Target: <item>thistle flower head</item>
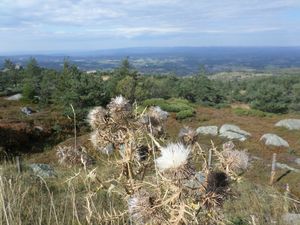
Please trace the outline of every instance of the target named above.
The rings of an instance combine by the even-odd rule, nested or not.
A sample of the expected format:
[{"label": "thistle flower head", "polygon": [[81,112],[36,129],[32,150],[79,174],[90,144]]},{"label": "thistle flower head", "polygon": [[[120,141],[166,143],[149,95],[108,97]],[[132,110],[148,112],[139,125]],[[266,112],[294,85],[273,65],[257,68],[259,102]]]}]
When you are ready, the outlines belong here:
[{"label": "thistle flower head", "polygon": [[172,144],[167,145],[167,147],[161,148],[161,156],[155,160],[158,169],[162,172],[164,176],[168,178],[174,183],[177,185],[182,186],[189,178],[195,174],[195,169],[189,159],[190,153],[191,152],[190,148],[186,147],[181,143],[175,143],[177,144],[172,143]]},{"label": "thistle flower head", "polygon": [[176,169],[188,163],[189,155],[191,150],[183,145],[182,143],[171,143],[165,147],[161,148],[161,156],[155,160],[158,169],[162,172],[166,171],[164,170],[172,169]]},{"label": "thistle flower head", "polygon": [[226,191],[228,187],[229,183],[229,179],[226,173],[222,172],[215,171],[211,171],[210,173],[209,171],[207,178],[206,191],[209,192],[222,193]]},{"label": "thistle flower head", "polygon": [[132,113],[132,107],[128,100],[122,96],[121,95],[114,98],[113,98],[107,107],[109,110],[111,118],[117,122],[121,122],[130,117]]},{"label": "thistle flower head", "polygon": [[162,221],[162,215],[158,208],[154,208],[156,202],[155,201],[155,197],[151,195],[147,190],[141,189],[129,198],[128,203],[129,212],[133,220],[136,224],[149,224],[147,223],[154,224],[160,224]]},{"label": "thistle flower head", "polygon": [[181,129],[180,130],[179,135],[178,135],[180,139],[183,143],[187,145],[194,144],[196,142],[197,136],[198,135],[196,131],[193,129],[189,127],[185,127]]},{"label": "thistle flower head", "polygon": [[222,147],[224,151],[229,150],[233,150],[235,148],[235,144],[231,141],[229,141],[225,143],[222,145]]},{"label": "thistle flower head", "polygon": [[112,98],[112,99],[108,106],[109,109],[115,111],[119,111],[128,110],[128,108],[132,108],[131,107],[128,100],[121,95],[118,96],[114,98]]},{"label": "thistle flower head", "polygon": [[138,161],[143,161],[147,160],[149,154],[149,150],[148,146],[144,145],[140,146],[136,149],[136,157]]},{"label": "thistle flower head", "polygon": [[107,119],[107,112],[103,107],[99,106],[92,109],[89,113],[87,118],[90,125],[93,129],[102,128],[105,126]]},{"label": "thistle flower head", "polygon": [[149,116],[154,118],[155,119],[159,121],[165,121],[167,118],[169,114],[168,113],[168,112],[162,110],[159,106],[154,106],[156,107],[150,107],[148,114]]},{"label": "thistle flower head", "polygon": [[224,159],[223,166],[232,171],[237,172],[246,170],[249,166],[249,155],[246,151],[232,150],[224,150],[226,151],[222,151],[221,153]]}]

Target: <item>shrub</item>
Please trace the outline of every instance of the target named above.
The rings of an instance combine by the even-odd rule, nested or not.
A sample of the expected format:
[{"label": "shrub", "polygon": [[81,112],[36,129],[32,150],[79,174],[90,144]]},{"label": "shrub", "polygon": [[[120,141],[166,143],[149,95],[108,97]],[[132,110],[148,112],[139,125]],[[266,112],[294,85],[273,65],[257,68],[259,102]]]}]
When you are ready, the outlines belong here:
[{"label": "shrub", "polygon": [[233,110],[234,113],[239,116],[247,116],[264,117],[269,117],[273,115],[270,113],[264,112],[259,110],[251,109],[247,109],[237,108]]},{"label": "shrub", "polygon": [[145,106],[159,106],[164,110],[170,112],[179,112],[184,110],[193,109],[193,108],[189,103],[187,100],[179,99],[172,99],[166,100],[159,98],[152,98],[154,99],[149,99],[144,101],[143,104]]},{"label": "shrub", "polygon": [[184,119],[193,116],[195,112],[194,107],[190,104],[188,100],[174,98],[166,100],[159,98],[152,98],[154,99],[149,99],[144,101],[143,104],[143,106],[157,106],[161,107],[161,109],[166,111],[169,112],[176,112],[176,118],[179,119]]},{"label": "shrub", "polygon": [[179,120],[194,116],[195,111],[192,109],[188,109],[186,110],[181,111],[177,113],[176,114],[176,119],[181,119]]}]

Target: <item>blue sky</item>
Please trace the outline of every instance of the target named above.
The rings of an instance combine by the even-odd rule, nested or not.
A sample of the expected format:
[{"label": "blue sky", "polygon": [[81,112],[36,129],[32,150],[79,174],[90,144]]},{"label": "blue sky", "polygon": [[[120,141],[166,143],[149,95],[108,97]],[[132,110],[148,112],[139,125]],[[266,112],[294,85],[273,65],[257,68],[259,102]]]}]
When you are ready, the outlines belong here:
[{"label": "blue sky", "polygon": [[35,51],[56,51],[89,50],[146,46],[277,46],[300,46],[300,0],[157,0],[0,0],[0,53]]}]

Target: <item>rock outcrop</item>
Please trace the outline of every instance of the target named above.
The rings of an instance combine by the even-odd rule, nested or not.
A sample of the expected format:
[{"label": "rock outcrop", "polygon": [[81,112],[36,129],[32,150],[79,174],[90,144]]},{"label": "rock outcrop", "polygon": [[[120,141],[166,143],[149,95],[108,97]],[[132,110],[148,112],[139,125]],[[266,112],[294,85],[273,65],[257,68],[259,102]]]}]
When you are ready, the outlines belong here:
[{"label": "rock outcrop", "polygon": [[290,130],[300,130],[300,119],[283,119],[285,120],[281,120],[274,125],[277,127],[284,127]]},{"label": "rock outcrop", "polygon": [[287,213],[282,216],[282,221],[283,219],[284,224],[289,225],[300,225],[300,214],[292,213]]},{"label": "rock outcrop", "polygon": [[38,176],[45,178],[54,177],[56,177],[56,173],[55,173],[53,168],[50,165],[46,164],[30,164],[29,167],[37,177]]},{"label": "rock outcrop", "polygon": [[20,100],[22,98],[22,94],[14,94],[16,95],[9,96],[5,98],[5,100],[16,101]]},{"label": "rock outcrop", "polygon": [[289,147],[289,145],[287,141],[286,141],[282,138],[275,134],[269,133],[265,134],[260,138],[260,141],[264,141],[266,145],[270,145],[280,147]]},{"label": "rock outcrop", "polygon": [[238,126],[230,124],[223,124],[219,131],[220,135],[218,136],[227,138],[229,139],[232,140],[236,139],[235,140],[243,141],[248,140],[246,139],[252,135],[248,132],[241,129]]},{"label": "rock outcrop", "polygon": [[198,134],[207,135],[217,136],[218,134],[218,127],[216,126],[200,126],[202,127],[198,127],[196,131]]}]

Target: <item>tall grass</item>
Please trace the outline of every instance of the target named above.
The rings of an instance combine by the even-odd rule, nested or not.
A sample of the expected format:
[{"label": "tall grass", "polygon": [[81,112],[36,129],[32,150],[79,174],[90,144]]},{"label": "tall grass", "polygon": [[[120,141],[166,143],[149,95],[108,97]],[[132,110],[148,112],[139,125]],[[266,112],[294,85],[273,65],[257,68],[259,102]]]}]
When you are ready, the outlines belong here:
[{"label": "tall grass", "polygon": [[100,174],[97,170],[86,171],[79,169],[72,172],[66,172],[59,174],[59,178],[50,178],[46,179],[32,175],[28,170],[20,175],[9,172],[12,171],[12,165],[7,165],[6,168],[2,168],[0,179],[0,224],[54,225],[71,224],[125,224],[127,216],[126,212],[118,213],[118,209],[124,209],[123,200],[121,196],[113,191],[109,193],[101,189],[101,184],[100,179],[94,173]]}]

